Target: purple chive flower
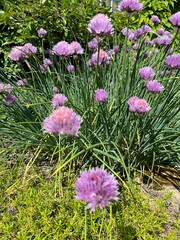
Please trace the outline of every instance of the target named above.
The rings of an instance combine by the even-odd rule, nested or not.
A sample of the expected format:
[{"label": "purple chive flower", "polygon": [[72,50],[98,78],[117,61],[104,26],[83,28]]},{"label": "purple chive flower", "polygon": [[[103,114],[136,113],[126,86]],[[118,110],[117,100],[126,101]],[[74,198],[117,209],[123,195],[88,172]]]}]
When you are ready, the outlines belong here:
[{"label": "purple chive flower", "polygon": [[18,86],[23,86],[27,84],[28,83],[27,79],[20,79],[22,80],[18,80],[17,83]]},{"label": "purple chive flower", "polygon": [[78,132],[82,121],[81,117],[78,115],[70,108],[62,106],[57,109],[44,120],[42,125],[45,130],[45,132],[49,133],[65,135],[78,136]]},{"label": "purple chive flower", "polygon": [[125,37],[127,35],[128,36],[133,33],[131,30],[126,27],[122,29],[121,32]]},{"label": "purple chive flower", "polygon": [[139,69],[139,74],[142,79],[146,81],[150,80],[149,79],[154,77],[155,75],[155,74],[154,70],[150,67],[144,67]]},{"label": "purple chive flower", "polygon": [[165,30],[161,28],[157,30],[156,33],[160,35],[163,35],[165,32]]},{"label": "purple chive flower", "polygon": [[106,102],[108,98],[108,92],[106,90],[102,89],[97,89],[94,94],[94,98],[96,102]]},{"label": "purple chive flower", "polygon": [[140,49],[140,45],[139,44],[135,44],[131,47],[135,50],[136,50]]},{"label": "purple chive flower", "polygon": [[116,55],[120,50],[120,49],[118,45],[115,45],[113,48],[113,49]]},{"label": "purple chive flower", "polygon": [[172,35],[169,31],[165,31],[163,34],[163,36],[166,36],[170,38],[171,39],[172,39]]},{"label": "purple chive flower", "polygon": [[17,101],[17,97],[13,95],[9,94],[5,99],[5,103],[8,105],[12,105],[13,104]]},{"label": "purple chive flower", "polygon": [[67,71],[70,72],[71,72],[75,71],[75,67],[72,65],[68,65],[67,67]]},{"label": "purple chive flower", "polygon": [[170,20],[173,25],[177,27],[180,27],[180,11],[176,13],[171,16]]},{"label": "purple chive flower", "polygon": [[139,1],[140,0],[122,0],[118,5],[118,10],[122,12],[124,12],[122,11],[130,13],[134,12],[137,12],[141,10],[143,6]]},{"label": "purple chive flower", "polygon": [[89,43],[88,41],[88,45],[89,49],[97,49],[98,44],[99,42],[97,38],[93,38]]},{"label": "purple chive flower", "polygon": [[149,38],[146,38],[144,42],[146,43],[144,44],[151,44],[151,42]]},{"label": "purple chive flower", "polygon": [[151,19],[151,21],[155,24],[159,24],[161,21],[158,16],[153,16]]},{"label": "purple chive flower", "polygon": [[27,55],[28,56],[32,56],[33,54],[37,54],[37,47],[34,46],[30,43],[26,43],[28,44],[25,44],[22,48],[23,53]]},{"label": "purple chive flower", "polygon": [[93,17],[88,25],[88,31],[92,34],[96,34],[96,35],[101,37],[106,36],[111,36],[113,34],[114,30],[114,29],[110,21],[110,20],[107,15],[103,14],[99,13],[101,14],[98,14],[94,17]]},{"label": "purple chive flower", "polygon": [[52,90],[54,93],[58,93],[59,91],[60,90],[56,87],[53,87]]},{"label": "purple chive flower", "polygon": [[171,44],[172,41],[171,40],[167,35],[162,35],[161,37],[154,39],[154,43],[155,43],[159,45],[167,45]]},{"label": "purple chive flower", "polygon": [[59,56],[63,56],[67,57],[73,54],[73,50],[70,44],[65,41],[61,41],[59,42],[53,47],[52,51],[55,55]]},{"label": "purple chive flower", "polygon": [[128,37],[128,40],[132,42],[136,41],[137,39],[134,34],[133,32],[132,35],[131,33]]},{"label": "purple chive flower", "polygon": [[79,45],[81,44],[75,41],[73,41],[70,45],[72,49],[74,55],[75,54],[83,54],[83,50],[84,51],[81,45]]},{"label": "purple chive flower", "polygon": [[47,66],[52,65],[52,61],[50,59],[46,58],[43,60],[43,64]]},{"label": "purple chive flower", "polygon": [[42,38],[46,36],[45,35],[47,34],[47,31],[45,29],[41,28],[38,30],[37,29],[38,35],[38,36]]},{"label": "purple chive flower", "polygon": [[15,46],[17,47],[13,47],[11,50],[10,54],[8,56],[11,60],[16,61],[24,61],[26,59],[26,55],[24,53],[22,49],[24,47],[20,46]]},{"label": "purple chive flower", "polygon": [[150,92],[155,93],[159,93],[164,90],[164,86],[163,86],[156,80],[152,80],[154,81],[149,81],[146,86],[146,87]]},{"label": "purple chive flower", "polygon": [[143,34],[143,29],[141,28],[139,28],[134,31],[134,36],[136,39],[140,38]]},{"label": "purple chive flower", "polygon": [[52,104],[53,108],[55,108],[59,106],[63,106],[68,100],[66,96],[62,94],[58,94],[54,95],[54,96],[52,100]]},{"label": "purple chive flower", "polygon": [[109,57],[113,57],[115,54],[114,49],[110,49],[107,53]]},{"label": "purple chive flower", "polygon": [[6,92],[11,93],[13,90],[13,86],[9,84],[6,84],[0,83],[0,94],[2,92]]},{"label": "purple chive flower", "polygon": [[50,59],[46,58],[43,60],[43,64],[41,65],[40,66],[40,70],[43,71],[47,70],[50,65],[52,65],[52,61]]},{"label": "purple chive flower", "polygon": [[100,49],[99,54],[97,50],[92,56],[89,62],[90,67],[91,66],[95,66],[97,65],[99,66],[103,64],[104,63],[109,64],[110,60],[110,58],[106,52],[102,50],[101,51]]},{"label": "purple chive flower", "polygon": [[168,56],[167,56],[165,61],[167,66],[172,69],[180,69],[180,54],[173,54]]},{"label": "purple chive flower", "polygon": [[142,27],[141,25],[141,28],[143,32],[143,34],[147,33],[151,31],[151,27],[147,25],[143,25]]},{"label": "purple chive flower", "polygon": [[151,109],[146,100],[142,99],[140,99],[136,96],[132,96],[134,97],[129,98],[127,104],[128,102],[129,108],[129,110],[133,112],[142,113],[144,113],[150,111],[150,109]]},{"label": "purple chive flower", "polygon": [[90,212],[94,212],[97,206],[101,209],[106,206],[110,205],[112,200],[118,201],[119,198],[117,197],[119,193],[118,190],[118,183],[114,176],[110,174],[105,170],[104,170],[97,167],[87,171],[83,171],[80,176],[77,180],[75,184],[75,188],[76,194],[75,199],[84,201],[88,203],[87,208],[88,209],[90,209]]}]

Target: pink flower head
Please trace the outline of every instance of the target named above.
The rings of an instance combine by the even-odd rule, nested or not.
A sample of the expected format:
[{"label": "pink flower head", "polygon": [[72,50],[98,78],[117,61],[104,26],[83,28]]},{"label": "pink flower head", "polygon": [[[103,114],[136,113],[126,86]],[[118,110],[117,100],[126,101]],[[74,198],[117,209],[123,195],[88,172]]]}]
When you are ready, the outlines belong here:
[{"label": "pink flower head", "polygon": [[2,92],[6,92],[11,93],[13,90],[13,86],[9,84],[0,83],[0,94]]},{"label": "pink flower head", "polygon": [[131,47],[135,50],[136,50],[140,49],[140,45],[139,44],[135,44]]},{"label": "pink flower head", "polygon": [[110,60],[110,58],[106,52],[102,50],[101,51],[100,49],[99,54],[97,50],[92,56],[90,60],[90,66],[94,66],[98,65],[98,66],[103,64],[104,63],[109,64]]},{"label": "pink flower head", "polygon": [[60,90],[56,87],[53,87],[52,90],[54,93],[58,93],[59,91]]},{"label": "pink flower head", "polygon": [[146,81],[150,80],[149,79],[154,77],[155,75],[155,74],[154,70],[150,67],[144,67],[139,69],[139,74],[142,79]]},{"label": "pink flower head", "polygon": [[150,111],[151,108],[150,107],[146,101],[147,100],[141,99],[137,98],[139,97],[134,96],[128,99],[129,110],[133,112],[142,113],[144,113]]},{"label": "pink flower head", "polygon": [[89,49],[97,49],[98,44],[99,42],[97,38],[93,38],[89,43],[88,41],[88,45]]},{"label": "pink flower head", "polygon": [[77,180],[75,184],[75,188],[76,194],[75,199],[84,201],[88,203],[87,207],[91,212],[95,211],[95,210],[97,206],[101,209],[106,206],[109,206],[112,200],[118,201],[119,198],[117,197],[119,193],[118,190],[118,183],[114,176],[110,174],[105,170],[104,170],[97,167],[87,171],[83,171],[80,176]]},{"label": "pink flower head", "polygon": [[122,12],[129,12],[127,13],[137,12],[141,10],[143,6],[139,1],[140,0],[122,0],[118,5],[118,10]]},{"label": "pink flower head", "polygon": [[67,71],[70,72],[71,72],[75,71],[75,69],[74,65],[68,65],[67,67]]},{"label": "pink flower head", "polygon": [[54,95],[54,96],[52,100],[52,104],[53,108],[55,108],[59,106],[63,106],[68,100],[66,96],[62,94],[58,94]]},{"label": "pink flower head", "polygon": [[153,40],[154,42],[155,43],[159,45],[167,45],[171,44],[172,40],[171,42],[171,37],[170,39],[167,35],[163,35]]},{"label": "pink flower head", "polygon": [[120,49],[118,45],[115,45],[113,48],[113,49],[116,55],[120,50]]},{"label": "pink flower head", "polygon": [[151,92],[154,93],[158,93],[164,90],[164,86],[163,86],[156,80],[151,81],[147,82],[146,88]]},{"label": "pink flower head", "polygon": [[83,54],[83,50],[84,51],[81,45],[79,45],[81,44],[75,41],[73,41],[70,45],[72,49],[74,55],[75,54]]},{"label": "pink flower head", "polygon": [[23,53],[24,53],[28,56],[32,56],[33,54],[37,54],[37,47],[34,46],[30,43],[25,44],[22,48]]},{"label": "pink flower head", "polygon": [[142,28],[139,28],[135,30],[134,33],[134,38],[136,39],[140,38],[143,34],[144,33]]},{"label": "pink flower head", "polygon": [[54,46],[52,50],[55,55],[59,56],[63,56],[67,57],[73,54],[73,50],[70,44],[65,41],[61,41],[59,42]]},{"label": "pink flower head", "polygon": [[180,11],[176,13],[171,16],[170,20],[173,25],[177,27],[180,27]]},{"label": "pink flower head", "polygon": [[163,35],[165,31],[165,30],[161,28],[156,31],[158,33],[156,34]]},{"label": "pink flower head", "polygon": [[141,28],[144,34],[150,32],[151,31],[151,27],[147,25],[143,25],[142,27],[141,25]]},{"label": "pink flower head", "polygon": [[172,69],[180,69],[180,54],[173,54],[168,56],[167,56],[165,61],[167,66]]},{"label": "pink flower head", "polygon": [[23,86],[27,84],[28,83],[27,79],[20,79],[22,80],[18,80],[17,83],[18,86]]},{"label": "pink flower head", "polygon": [[9,55],[8,55],[11,60],[16,61],[24,61],[26,58],[26,56],[22,49],[24,47],[20,46],[17,46],[13,48],[12,49]]},{"label": "pink flower head", "polygon": [[110,21],[110,20],[107,15],[103,14],[99,13],[101,14],[98,14],[94,17],[93,17],[88,25],[88,30],[91,34],[95,34],[101,37],[106,36],[111,36],[113,34],[114,30],[114,29]]},{"label": "pink flower head", "polygon": [[47,31],[45,29],[41,28],[36,32],[38,32],[38,36],[42,38],[46,36],[45,35],[47,34]]},{"label": "pink flower head", "polygon": [[151,19],[152,22],[156,24],[160,23],[161,21],[158,16],[153,16]]},{"label": "pink flower head", "polygon": [[44,120],[42,125],[45,130],[45,132],[49,133],[65,135],[78,136],[78,132],[82,121],[81,117],[78,115],[70,108],[62,106],[57,109]]},{"label": "pink flower head", "polygon": [[127,35],[128,36],[133,33],[131,30],[126,27],[122,29],[121,32],[125,37]]},{"label": "pink flower head", "polygon": [[52,65],[52,61],[50,59],[46,58],[43,60],[43,64],[47,66]]},{"label": "pink flower head", "polygon": [[12,105],[13,104],[17,101],[17,97],[13,95],[9,94],[5,99],[5,103],[8,105]]},{"label": "pink flower head", "polygon": [[96,102],[106,102],[108,98],[108,92],[106,90],[102,89],[97,89],[94,94],[94,98]]}]

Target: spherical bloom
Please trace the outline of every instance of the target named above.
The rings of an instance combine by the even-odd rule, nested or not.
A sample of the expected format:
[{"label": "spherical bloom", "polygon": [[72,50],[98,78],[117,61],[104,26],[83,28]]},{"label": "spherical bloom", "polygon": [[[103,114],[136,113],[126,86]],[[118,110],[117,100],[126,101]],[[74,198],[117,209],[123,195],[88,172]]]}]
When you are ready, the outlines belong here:
[{"label": "spherical bloom", "polygon": [[38,35],[38,36],[42,38],[46,36],[45,35],[47,34],[47,31],[45,29],[41,28],[38,30],[37,29]]},{"label": "spherical bloom", "polygon": [[114,49],[110,49],[107,53],[109,57],[113,57],[115,54]]},{"label": "spherical bloom", "polygon": [[59,106],[63,106],[68,100],[66,96],[62,94],[58,94],[54,95],[54,96],[52,100],[52,104],[53,108],[55,108]]},{"label": "spherical bloom", "polygon": [[180,11],[176,13],[171,16],[170,20],[173,25],[177,27],[180,27]]},{"label": "spherical bloom", "polygon": [[72,65],[68,65],[67,67],[67,71],[70,72],[71,72],[75,71],[75,67]]},{"label": "spherical bloom", "polygon": [[24,53],[28,56],[32,56],[33,54],[37,54],[37,47],[34,46],[30,43],[25,44],[22,48],[23,53]]},{"label": "spherical bloom", "polygon": [[75,41],[73,41],[70,45],[72,49],[74,55],[75,54],[83,54],[83,50],[84,51],[81,45],[79,45],[81,44]]},{"label": "spherical bloom", "polygon": [[162,35],[161,37],[154,39],[154,43],[155,43],[159,45],[167,45],[171,44],[172,41],[171,40],[167,35]]},{"label": "spherical bloom", "polygon": [[60,90],[56,87],[53,87],[52,90],[54,93],[58,93],[59,91]]},{"label": "spherical bloom", "polygon": [[156,80],[152,80],[154,81],[149,81],[146,86],[146,87],[150,92],[154,93],[158,93],[164,90],[164,86],[163,86]]},{"label": "spherical bloom", "polygon": [[153,16],[151,19],[152,22],[156,24],[160,23],[161,21],[158,16]]},{"label": "spherical bloom", "polygon": [[106,52],[102,50],[101,51],[100,49],[99,54],[97,50],[92,56],[89,63],[90,66],[102,65],[104,63],[109,64],[110,60],[110,58]]},{"label": "spherical bloom", "polygon": [[165,61],[168,67],[172,69],[180,69],[180,54],[173,54],[168,56],[167,56]]},{"label": "spherical bloom", "polygon": [[89,49],[97,49],[98,44],[99,42],[97,38],[93,38],[89,43],[88,41],[88,45]]},{"label": "spherical bloom", "polygon": [[123,12],[124,11],[129,13],[136,12],[140,11],[141,10],[143,6],[139,1],[140,0],[122,0],[118,5],[118,10]]},{"label": "spherical bloom", "polygon": [[13,86],[9,84],[0,83],[0,94],[2,92],[6,92],[11,93],[13,89]]},{"label": "spherical bloom", "polygon": [[142,79],[146,81],[149,80],[149,79],[154,77],[155,75],[155,74],[154,70],[150,67],[144,67],[139,69],[139,74]]},{"label": "spherical bloom", "polygon": [[141,28],[144,34],[150,32],[151,31],[151,27],[147,25],[143,25],[142,27],[141,25]]},{"label": "spherical bloom", "polygon": [[58,56],[63,56],[67,57],[73,54],[73,50],[70,44],[65,41],[61,41],[59,42],[54,46],[52,50],[54,54],[56,54]]},{"label": "spherical bloom", "polygon": [[103,102],[107,101],[108,97],[108,92],[106,90],[102,89],[97,89],[94,94],[94,98],[96,102]]},{"label": "spherical bloom", "polygon": [[121,32],[125,37],[127,35],[128,36],[133,33],[131,30],[126,27],[122,29]]},{"label": "spherical bloom", "polygon": [[27,79],[20,79],[22,80],[18,80],[17,83],[18,86],[23,86],[27,84],[28,83]]},{"label": "spherical bloom", "polygon": [[113,48],[113,49],[115,53],[115,54],[119,52],[120,50],[119,46],[117,45],[116,44]]},{"label": "spherical bloom", "polygon": [[5,103],[8,105],[10,105],[14,104],[17,100],[16,96],[9,94],[5,99]]},{"label": "spherical bloom", "polygon": [[52,61],[50,59],[46,58],[43,60],[43,64],[47,66],[52,65]]},{"label": "spherical bloom", "polygon": [[136,50],[140,49],[140,45],[139,44],[135,44],[131,47],[135,50]]},{"label": "spherical bloom", "polygon": [[107,15],[103,14],[99,13],[101,14],[98,14],[94,17],[93,17],[88,25],[88,30],[91,34],[95,34],[102,37],[105,36],[111,36],[113,33],[114,29],[110,21],[110,20]]},{"label": "spherical bloom", "polygon": [[156,34],[163,35],[165,32],[165,30],[161,28],[156,31],[158,33]]},{"label": "spherical bloom", "polygon": [[91,212],[95,211],[95,210],[97,206],[101,209],[106,206],[110,205],[112,200],[118,201],[119,198],[117,197],[119,193],[118,190],[118,183],[114,176],[110,174],[105,170],[104,170],[97,167],[87,171],[83,171],[80,176],[77,180],[75,184],[75,188],[76,194],[75,199],[84,201],[88,203],[87,207]]},{"label": "spherical bloom", "polygon": [[45,119],[42,125],[45,130],[45,132],[50,133],[65,135],[77,136],[79,131],[80,125],[82,121],[81,117],[78,115],[70,108],[62,106],[57,109]]},{"label": "spherical bloom", "polygon": [[143,29],[141,28],[139,28],[135,30],[134,33],[134,38],[138,39],[139,38],[143,35]]},{"label": "spherical bloom", "polygon": [[127,104],[128,102],[129,108],[129,110],[133,112],[142,113],[144,113],[150,111],[150,107],[146,101],[147,100],[141,99],[140,99],[136,96],[132,96],[134,97],[129,98]]},{"label": "spherical bloom", "polygon": [[26,59],[26,55],[24,53],[22,49],[22,46],[17,46],[13,48],[12,49],[9,55],[8,55],[11,60],[16,61],[24,61]]}]

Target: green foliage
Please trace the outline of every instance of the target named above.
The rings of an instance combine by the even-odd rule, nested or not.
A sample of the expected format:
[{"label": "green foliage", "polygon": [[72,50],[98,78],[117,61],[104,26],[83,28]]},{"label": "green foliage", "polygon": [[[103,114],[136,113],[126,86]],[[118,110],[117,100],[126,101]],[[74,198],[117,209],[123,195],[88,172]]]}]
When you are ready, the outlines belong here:
[{"label": "green foliage", "polygon": [[[46,162],[37,167],[32,167],[27,171],[27,167],[24,163],[28,155],[22,152],[15,164],[12,158],[7,163],[7,159],[1,159],[0,186],[1,184],[0,195],[0,236],[2,240],[17,239],[21,240],[34,239],[55,239],[75,239],[84,239],[84,210],[85,204],[74,199],[74,183],[77,177],[72,173],[73,169],[68,173],[64,173],[62,179],[63,189],[60,188],[59,176],[53,179],[50,176],[53,169],[53,165],[47,167]],[[87,218],[87,223],[88,239],[103,239],[121,240],[140,239],[161,239],[160,234],[164,235],[163,239],[172,240],[178,239],[178,221],[170,222],[169,215],[165,208],[166,206],[167,197],[155,202],[150,201],[148,197],[145,197],[134,185],[130,185],[131,193],[125,189],[121,189],[120,202],[114,203],[112,207],[112,214],[108,207],[102,211],[98,210],[91,214],[88,211]],[[167,234],[166,230],[166,224],[172,229]],[[6,160],[6,164],[1,162]]]}]

